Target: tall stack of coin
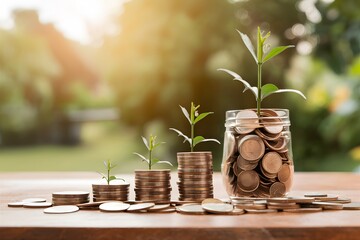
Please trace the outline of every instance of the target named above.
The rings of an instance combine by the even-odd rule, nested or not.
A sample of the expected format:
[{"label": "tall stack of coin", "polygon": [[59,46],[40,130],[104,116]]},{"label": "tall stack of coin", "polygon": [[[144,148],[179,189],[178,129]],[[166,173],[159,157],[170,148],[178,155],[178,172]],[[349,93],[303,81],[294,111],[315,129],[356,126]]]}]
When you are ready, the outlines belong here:
[{"label": "tall stack of coin", "polygon": [[123,201],[127,201],[128,199],[129,189],[129,185],[131,184],[123,182],[125,183],[120,183],[107,185],[103,184],[94,184],[92,185],[93,195],[93,201],[95,202],[111,200]]},{"label": "tall stack of coin", "polygon": [[177,153],[178,169],[178,175],[179,181],[177,182],[179,190],[179,200],[184,201],[201,201],[207,198],[213,198],[213,173],[212,152],[181,152]]},{"label": "tall stack of coin", "polygon": [[227,192],[232,196],[265,197],[280,197],[285,195],[290,189],[292,182],[294,172],[291,147],[291,137],[289,129],[290,123],[287,110],[278,110],[262,109],[260,118],[257,114],[255,110],[246,110],[234,111],[235,117],[227,120],[227,131],[225,132],[224,153],[222,167],[223,176]]},{"label": "tall stack of coin", "polygon": [[135,201],[151,201],[155,203],[169,203],[171,198],[171,190],[172,190],[170,182],[171,177],[169,169],[163,169],[159,170],[135,170]]},{"label": "tall stack of coin", "polygon": [[89,192],[81,191],[63,191],[61,192],[56,192],[52,193],[52,199],[53,205],[74,205],[84,203],[88,203],[89,201]]}]

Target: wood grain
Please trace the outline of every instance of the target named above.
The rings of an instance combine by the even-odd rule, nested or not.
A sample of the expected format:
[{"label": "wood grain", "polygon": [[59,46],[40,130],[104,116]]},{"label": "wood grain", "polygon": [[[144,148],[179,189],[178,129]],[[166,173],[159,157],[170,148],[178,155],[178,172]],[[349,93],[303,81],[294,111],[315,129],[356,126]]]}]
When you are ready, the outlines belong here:
[{"label": "wood grain", "polygon": [[[37,173],[0,173],[0,239],[105,239],[235,239],[360,239],[360,211],[327,211],[315,213],[282,213],[258,215],[254,214],[246,214],[238,216],[223,216],[209,215],[197,216],[183,215],[176,213],[164,214],[106,213],[90,210],[83,210],[73,214],[51,215],[44,214],[41,209],[11,208],[7,207],[7,203],[30,197],[43,197],[51,201],[51,192],[66,190],[84,190],[91,191],[91,184],[99,179],[97,173],[41,172]],[[348,173],[296,173],[292,194],[302,194],[306,192],[319,191],[349,197],[354,201],[360,201],[360,175]],[[214,186],[215,196],[219,198],[225,198],[226,194],[222,185],[220,173],[215,173],[214,178]],[[173,199],[177,199],[176,174],[172,174]],[[131,183],[133,189],[133,175],[123,175],[125,179]],[[134,194],[131,190],[130,198],[134,199]]]}]

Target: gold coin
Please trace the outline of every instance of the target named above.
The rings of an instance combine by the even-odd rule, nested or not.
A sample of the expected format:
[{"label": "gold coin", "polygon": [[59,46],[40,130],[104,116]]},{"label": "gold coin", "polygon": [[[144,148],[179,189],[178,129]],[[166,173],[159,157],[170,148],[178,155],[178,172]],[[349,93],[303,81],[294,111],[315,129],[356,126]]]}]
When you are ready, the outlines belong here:
[{"label": "gold coin", "polygon": [[99,208],[101,211],[108,212],[119,212],[127,210],[130,206],[130,204],[117,202],[108,202],[100,205]]},{"label": "gold coin", "polygon": [[280,197],[284,196],[286,192],[286,188],[284,184],[280,182],[276,182],[272,184],[270,188],[270,196],[273,197]]},{"label": "gold coin", "polygon": [[273,174],[277,174],[282,166],[282,160],[280,155],[276,152],[267,152],[269,153],[265,154],[262,160],[262,163],[261,163],[264,170],[268,173]]},{"label": "gold coin", "polygon": [[70,213],[77,212],[79,209],[79,207],[71,205],[65,205],[63,206],[55,206],[44,209],[44,213],[51,214],[59,214]]},{"label": "gold coin", "polygon": [[184,214],[199,215],[205,214],[205,210],[201,207],[203,206],[199,204],[190,204],[188,205],[184,205],[176,207],[177,212]]},{"label": "gold coin", "polygon": [[260,137],[256,135],[247,135],[243,138],[242,138],[239,144],[239,151],[242,157],[245,159],[249,161],[256,161],[262,157],[264,155],[265,151],[265,147],[264,143]]},{"label": "gold coin", "polygon": [[255,171],[251,170],[249,171],[243,171],[238,175],[237,184],[240,189],[245,192],[251,192],[257,189],[258,187],[260,182],[258,174]]},{"label": "gold coin", "polygon": [[343,209],[346,210],[360,210],[360,202],[353,202],[351,203],[343,204]]}]

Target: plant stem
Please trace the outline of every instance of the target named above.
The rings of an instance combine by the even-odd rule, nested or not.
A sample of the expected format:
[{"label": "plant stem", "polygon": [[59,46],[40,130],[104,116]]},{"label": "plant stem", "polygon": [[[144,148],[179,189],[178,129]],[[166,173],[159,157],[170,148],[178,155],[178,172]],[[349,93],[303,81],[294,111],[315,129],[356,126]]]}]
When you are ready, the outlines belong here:
[{"label": "plant stem", "polygon": [[193,152],[194,144],[194,124],[191,124],[191,152]]},{"label": "plant stem", "polygon": [[149,150],[149,170],[151,170],[152,154],[152,150]]},{"label": "plant stem", "polygon": [[258,82],[257,80],[258,86],[257,85],[258,89],[257,106],[257,114],[260,118],[261,106],[261,94],[262,78],[261,74],[262,72],[262,63],[258,63]]},{"label": "plant stem", "polygon": [[107,179],[106,179],[109,186],[110,182],[110,168],[108,165],[107,172]]}]

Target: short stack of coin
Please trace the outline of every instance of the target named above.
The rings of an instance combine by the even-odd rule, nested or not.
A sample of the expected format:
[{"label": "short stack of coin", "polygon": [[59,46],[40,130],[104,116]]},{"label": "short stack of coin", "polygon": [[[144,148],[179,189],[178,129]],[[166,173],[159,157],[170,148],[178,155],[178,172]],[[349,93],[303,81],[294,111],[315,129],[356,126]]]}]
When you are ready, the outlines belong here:
[{"label": "short stack of coin", "polygon": [[57,205],[74,205],[84,203],[88,203],[89,201],[89,192],[81,191],[64,191],[60,192],[56,192],[52,193],[52,201],[54,206]]},{"label": "short stack of coin", "polygon": [[149,201],[156,203],[169,203],[171,198],[171,190],[172,190],[170,182],[171,177],[169,169],[162,169],[160,170],[135,170],[135,200],[140,202]]},{"label": "short stack of coin", "polygon": [[213,171],[212,152],[181,152],[177,153],[178,169],[178,175],[179,181],[177,182],[179,191],[179,201],[191,201],[200,202],[205,199],[213,197]]},{"label": "short stack of coin", "polygon": [[236,117],[236,124],[230,128],[232,131],[227,131],[225,135],[223,168],[222,169],[225,179],[227,191],[231,196],[262,197],[283,197],[290,189],[292,182],[294,169],[293,164],[289,130],[288,123],[283,122],[283,116],[284,112],[267,109],[262,109],[260,119],[255,110],[243,110],[238,113]]},{"label": "short stack of coin", "polygon": [[94,184],[92,185],[93,195],[93,201],[95,202],[111,200],[124,201],[128,201],[129,189],[130,184],[123,182],[125,183],[112,184],[108,185],[102,184]]}]

